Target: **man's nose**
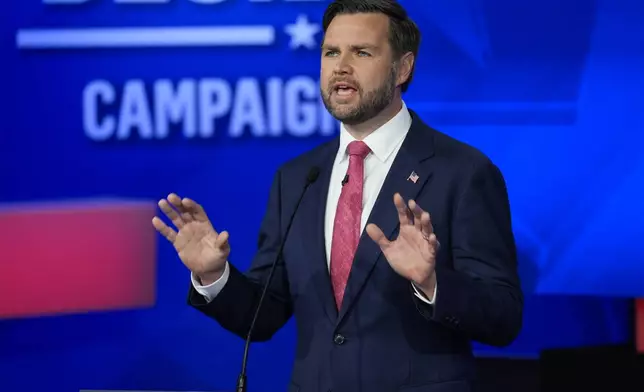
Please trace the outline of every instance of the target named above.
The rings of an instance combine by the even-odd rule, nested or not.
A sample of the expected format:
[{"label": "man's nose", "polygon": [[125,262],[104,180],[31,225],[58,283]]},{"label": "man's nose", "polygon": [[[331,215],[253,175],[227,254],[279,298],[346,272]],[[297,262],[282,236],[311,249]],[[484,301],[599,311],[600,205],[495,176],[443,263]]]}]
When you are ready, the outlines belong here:
[{"label": "man's nose", "polygon": [[338,60],[335,67],[334,72],[338,74],[348,74],[352,73],[352,68],[351,59],[346,55],[341,55],[338,59]]}]

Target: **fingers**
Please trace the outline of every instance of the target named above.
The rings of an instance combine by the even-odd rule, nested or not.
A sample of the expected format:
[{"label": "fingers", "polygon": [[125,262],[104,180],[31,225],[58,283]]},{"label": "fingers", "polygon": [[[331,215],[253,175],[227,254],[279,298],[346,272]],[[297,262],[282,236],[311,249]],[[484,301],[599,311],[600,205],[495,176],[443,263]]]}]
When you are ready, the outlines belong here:
[{"label": "fingers", "polygon": [[415,228],[419,231],[421,231],[421,224],[423,211],[414,200],[409,200],[408,203],[409,209],[414,217],[414,224]]},{"label": "fingers", "polygon": [[197,220],[195,221],[207,222],[208,218],[206,213],[202,206],[197,203],[193,200],[188,198],[180,198],[176,193],[172,193],[165,199],[161,199],[158,204],[163,213],[167,216],[178,229],[181,229],[185,224]]},{"label": "fingers", "polygon": [[172,222],[178,229],[181,229],[186,223],[183,218],[169,201],[171,199],[170,197],[167,199],[162,199],[157,203],[160,209]]},{"label": "fingers", "polygon": [[156,230],[162,235],[169,241],[174,244],[177,236],[177,233],[167,225],[158,217],[154,217],[152,220],[152,223]]},{"label": "fingers", "polygon": [[167,200],[171,203],[174,208],[181,209],[182,207],[181,199],[177,194],[173,193],[172,193],[168,195]]},{"label": "fingers", "polygon": [[205,222],[209,220],[206,213],[202,206],[191,199],[187,198],[182,198],[181,203],[182,207],[190,214],[191,218],[195,220]]},{"label": "fingers", "polygon": [[178,229],[181,229],[184,225],[192,220],[189,214],[187,214],[178,195],[172,193],[165,199],[161,199],[158,203],[159,207],[163,213],[167,216]]},{"label": "fingers", "polygon": [[408,205],[411,212],[414,218],[414,226],[422,235],[424,240],[426,240],[432,252],[437,252],[440,248],[440,244],[434,232],[430,214],[422,209],[414,200],[409,200]]},{"label": "fingers", "polygon": [[187,223],[193,220],[193,218],[190,213],[184,205],[182,200],[176,193],[171,193],[167,198],[173,208],[177,211],[183,222],[183,223]]},{"label": "fingers", "polygon": [[438,241],[437,236],[433,233],[428,236],[428,242],[431,248],[434,252],[438,251],[440,245]]},{"label": "fingers", "polygon": [[394,203],[397,209],[400,223],[401,226],[410,225],[414,223],[413,215],[412,213],[405,203],[402,197],[398,192],[394,196]]},{"label": "fingers", "polygon": [[433,232],[433,227],[431,221],[430,214],[422,209],[414,200],[410,200],[408,204],[409,204],[409,208],[412,213],[414,217],[414,224],[417,230],[418,230],[422,233],[424,237],[429,237]]},{"label": "fingers", "polygon": [[374,224],[367,224],[366,231],[370,238],[375,242],[383,249],[387,247],[391,243],[380,228]]}]

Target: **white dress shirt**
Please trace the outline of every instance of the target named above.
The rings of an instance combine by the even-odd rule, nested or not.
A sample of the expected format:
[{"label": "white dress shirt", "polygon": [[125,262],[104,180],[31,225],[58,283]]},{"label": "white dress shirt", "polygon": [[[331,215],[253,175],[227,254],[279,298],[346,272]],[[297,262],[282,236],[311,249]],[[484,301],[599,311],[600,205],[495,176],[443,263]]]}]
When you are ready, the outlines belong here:
[{"label": "white dress shirt", "polygon": [[[385,124],[367,136],[363,141],[371,150],[364,162],[363,207],[361,219],[361,231],[363,231],[381,188],[393,162],[411,126],[411,117],[404,102],[402,108],[398,114]],[[341,124],[339,146],[332,170],[327,199],[324,227],[327,263],[330,267],[330,260],[334,221],[338,202],[341,192],[343,179],[347,173],[349,161],[347,151],[348,144],[356,139],[349,134],[343,125]],[[222,276],[216,282],[205,286],[201,285],[194,275],[190,277],[195,290],[209,301],[217,295],[224,286],[229,276],[228,262]],[[412,283],[416,296],[428,304],[433,305],[436,298],[436,286],[431,301],[420,293]]]}]

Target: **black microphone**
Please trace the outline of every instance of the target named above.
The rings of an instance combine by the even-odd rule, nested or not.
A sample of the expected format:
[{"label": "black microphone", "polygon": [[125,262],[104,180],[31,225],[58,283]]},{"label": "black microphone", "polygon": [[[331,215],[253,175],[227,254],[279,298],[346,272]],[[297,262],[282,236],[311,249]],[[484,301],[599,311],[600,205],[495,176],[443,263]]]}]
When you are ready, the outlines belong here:
[{"label": "black microphone", "polygon": [[341,183],[342,186],[346,185],[348,183],[349,179],[349,174],[346,174]]},{"label": "black microphone", "polygon": [[237,392],[246,392],[246,371],[249,348],[253,330],[266,294],[271,282],[277,264],[282,255],[287,238],[296,213],[308,187],[318,179],[320,171],[319,167],[311,167],[307,176],[305,185],[296,204],[295,208],[291,216],[277,254],[272,264],[268,278],[264,286],[252,321],[247,335],[245,345],[241,371],[237,383]]}]

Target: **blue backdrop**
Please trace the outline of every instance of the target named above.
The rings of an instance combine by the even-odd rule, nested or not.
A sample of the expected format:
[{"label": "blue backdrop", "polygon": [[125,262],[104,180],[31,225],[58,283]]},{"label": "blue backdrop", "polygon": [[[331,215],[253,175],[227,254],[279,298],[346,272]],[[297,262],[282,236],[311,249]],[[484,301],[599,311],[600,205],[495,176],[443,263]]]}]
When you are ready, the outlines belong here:
[{"label": "blue backdrop", "polygon": [[[217,228],[231,231],[232,262],[246,269],[255,249],[256,237],[273,174],[281,163],[336,135],[337,127],[318,100],[320,20],[328,1],[248,0],[28,0],[0,4],[1,65],[4,73],[0,135],[0,199],[7,210],[32,208],[21,202],[142,201],[150,204],[173,191],[203,203]],[[483,150],[500,166],[508,184],[520,257],[520,270],[526,295],[525,330],[513,345],[500,351],[477,345],[480,355],[533,356],[545,348],[625,342],[631,331],[628,298],[644,295],[644,228],[644,182],[642,93],[644,89],[644,3],[639,0],[553,0],[531,1],[492,0],[402,1],[422,30],[423,40],[413,83],[404,100],[431,125]],[[244,343],[185,305],[190,276],[168,244],[158,240],[156,276],[137,276],[138,280],[156,279],[156,299],[153,307],[2,318],[0,322],[0,390],[62,392],[93,389],[209,390],[234,386]],[[263,391],[282,391],[289,377],[295,331],[291,323],[270,342],[252,346],[249,369],[251,385]],[[22,291],[38,291],[26,275],[12,276],[15,296],[0,298],[0,303],[21,301]],[[88,297],[117,281],[85,281]],[[40,235],[36,225],[29,238],[14,245],[25,248]],[[73,236],[62,247],[78,247]],[[50,265],[50,278],[56,281],[56,265]]]}]

